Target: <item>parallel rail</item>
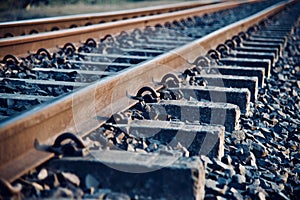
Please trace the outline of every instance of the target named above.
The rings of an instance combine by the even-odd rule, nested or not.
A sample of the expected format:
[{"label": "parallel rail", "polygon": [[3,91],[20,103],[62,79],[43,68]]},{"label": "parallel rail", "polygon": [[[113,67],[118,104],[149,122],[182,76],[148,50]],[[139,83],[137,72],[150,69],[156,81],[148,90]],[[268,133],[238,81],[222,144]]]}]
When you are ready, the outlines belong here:
[{"label": "parallel rail", "polygon": [[171,13],[165,13],[160,15],[144,17],[139,18],[107,23],[103,24],[97,24],[85,27],[79,27],[75,29],[70,29],[60,30],[53,32],[46,32],[33,35],[21,36],[9,38],[0,39],[0,58],[2,58],[8,54],[13,54],[17,56],[25,56],[29,50],[29,52],[36,52],[41,46],[50,50],[53,49],[57,49],[55,48],[67,42],[65,41],[71,42],[77,44],[86,40],[89,38],[96,38],[103,37],[108,34],[112,35],[122,32],[120,31],[132,30],[136,28],[142,28],[148,26],[154,26],[158,24],[163,24],[167,22],[183,19],[189,16],[200,16],[206,13],[213,12],[220,10],[232,8],[241,4],[249,2],[250,1],[243,1],[226,2],[216,5],[209,5],[175,12]]},{"label": "parallel rail", "polygon": [[[36,151],[33,144],[36,139],[46,144],[52,143],[55,137],[61,133],[68,131],[77,133],[80,137],[84,136],[107,120],[111,115],[127,108],[135,102],[127,99],[127,93],[136,95],[137,89],[145,85],[150,85],[157,89],[160,88],[152,83],[153,80],[160,80],[164,74],[175,71],[184,70],[188,62],[191,62],[200,55],[204,55],[207,51],[214,48],[219,44],[237,34],[246,30],[260,21],[277,12],[295,1],[288,1],[290,2],[279,3],[245,19],[239,21],[216,31],[200,39],[194,41],[184,46],[157,57],[134,68],[130,68],[124,72],[113,77],[109,77],[61,98],[57,101],[51,103],[46,106],[40,106],[31,111],[11,119],[0,125],[0,153],[1,157],[0,162],[0,177],[13,181],[20,175],[26,172],[26,169],[36,166],[53,156],[52,154],[47,154]],[[154,25],[158,23],[162,23],[168,20],[174,20],[170,14],[164,14],[163,20],[155,16],[151,17],[151,21],[147,21],[147,25]],[[131,20],[131,25],[127,24],[127,29],[145,25],[144,19]],[[181,11],[174,16],[178,18],[186,17],[188,12],[193,15],[201,10],[194,9],[194,11]],[[217,9],[212,7],[204,12],[228,8],[239,4],[235,3],[227,3]],[[97,32],[104,26],[108,27],[114,25],[109,23],[105,25],[97,25],[94,29],[98,28]],[[84,29],[90,29],[90,27],[85,27]],[[91,33],[89,37],[95,36]]]},{"label": "parallel rail", "polygon": [[38,19],[17,21],[7,22],[0,23],[0,37],[17,36],[30,34],[51,31],[55,30],[66,29],[74,27],[85,26],[95,24],[115,21],[146,16],[154,15],[171,12],[203,6],[211,4],[215,4],[223,1],[215,0],[207,0],[203,1],[199,1],[179,3],[169,5],[148,7],[143,9],[135,9],[120,11],[116,11],[100,13],[88,14],[81,14],[69,16],[53,17],[46,18],[42,19]]}]

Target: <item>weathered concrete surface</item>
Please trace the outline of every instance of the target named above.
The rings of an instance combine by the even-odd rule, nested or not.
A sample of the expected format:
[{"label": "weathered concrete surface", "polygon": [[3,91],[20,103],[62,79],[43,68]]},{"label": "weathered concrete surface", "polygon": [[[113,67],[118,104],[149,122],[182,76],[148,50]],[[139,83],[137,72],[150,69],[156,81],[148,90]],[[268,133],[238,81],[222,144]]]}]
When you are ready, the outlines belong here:
[{"label": "weathered concrete surface", "polygon": [[181,100],[183,101],[173,100],[169,100],[167,101],[162,101],[158,103],[150,103],[148,104],[154,111],[159,113],[162,117],[165,116],[170,115],[182,121],[197,122],[209,124],[216,124],[225,126],[225,130],[231,132],[239,129],[239,124],[240,110],[238,106],[233,104],[225,103],[205,102],[193,101],[189,101]]},{"label": "weathered concrete surface", "polygon": [[241,113],[247,116],[250,108],[250,92],[248,89],[244,88],[229,88],[221,87],[205,86],[207,87],[199,86],[182,86],[184,87],[174,88],[169,88],[170,91],[179,92],[179,91],[183,93],[184,98],[188,100],[192,98],[199,100],[199,101],[204,100],[215,102],[229,103],[233,104],[238,105],[241,111]]},{"label": "weathered concrete surface", "polygon": [[181,122],[162,121],[156,120],[133,120],[128,125],[124,124],[117,124],[113,126],[120,128],[123,131],[129,134],[139,138],[149,138],[157,140],[164,144],[168,144],[172,146],[177,145],[178,141],[182,146],[186,147],[190,154],[190,156],[195,156],[204,155],[221,159],[224,154],[224,134],[225,129],[223,126],[217,125],[212,126],[208,125],[188,124]]},{"label": "weathered concrete surface", "polygon": [[53,169],[60,170],[64,172],[71,172],[79,176],[83,187],[87,187],[87,178],[92,176],[99,187],[104,188],[109,188],[115,192],[124,192],[132,197],[139,196],[139,198],[170,199],[177,199],[181,200],[188,199],[193,199],[198,200],[204,198],[205,174],[205,170],[199,157],[192,157],[188,158],[154,154],[144,154],[122,151],[93,151],[86,157],[72,157],[52,160],[48,165],[48,168]]},{"label": "weathered concrete surface", "polygon": [[258,89],[258,81],[257,77],[237,76],[227,75],[207,74],[202,74],[204,75],[199,75],[195,76],[195,79],[199,79],[198,78],[206,80],[209,86],[227,87],[230,88],[230,87],[237,88],[247,88],[251,92],[251,96],[250,100],[253,102],[257,99]]}]

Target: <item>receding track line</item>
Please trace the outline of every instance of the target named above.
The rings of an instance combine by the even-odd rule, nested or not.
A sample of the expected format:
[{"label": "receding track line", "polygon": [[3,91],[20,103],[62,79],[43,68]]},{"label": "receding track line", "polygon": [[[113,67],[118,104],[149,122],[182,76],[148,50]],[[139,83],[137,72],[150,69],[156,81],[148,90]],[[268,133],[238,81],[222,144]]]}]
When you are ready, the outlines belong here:
[{"label": "receding track line", "polygon": [[51,17],[42,19],[24,20],[20,21],[4,22],[0,23],[0,37],[11,36],[20,36],[24,34],[27,35],[32,32],[36,32],[40,33],[54,30],[67,29],[73,26],[77,27],[108,22],[117,21],[127,19],[153,15],[171,12],[203,6],[212,4],[216,4],[225,1],[211,0],[205,1],[197,1],[191,2],[177,3],[169,5],[158,6],[154,6],[141,9],[135,9],[119,11],[106,12],[102,13],[86,14],[82,14],[67,16],[55,17]]},{"label": "receding track line", "polygon": [[167,22],[184,19],[190,17],[196,16],[200,16],[206,13],[219,11],[220,10],[229,9],[250,1],[235,1],[233,2],[228,2],[220,3],[216,5],[212,5],[202,6],[198,8],[193,8],[185,10],[153,16],[149,16],[145,17],[101,24],[97,24],[85,27],[79,27],[75,29],[70,29],[60,30],[53,32],[46,32],[33,35],[20,36],[9,38],[4,38],[0,40],[0,58],[2,58],[8,54],[12,54],[20,56],[25,56],[29,50],[29,52],[35,52],[41,47],[51,50],[67,42],[77,43],[77,44],[90,38],[96,38],[103,37],[106,35],[112,35],[120,33],[121,31],[132,30],[136,28],[143,28],[147,26],[154,26],[158,24],[163,24]]}]

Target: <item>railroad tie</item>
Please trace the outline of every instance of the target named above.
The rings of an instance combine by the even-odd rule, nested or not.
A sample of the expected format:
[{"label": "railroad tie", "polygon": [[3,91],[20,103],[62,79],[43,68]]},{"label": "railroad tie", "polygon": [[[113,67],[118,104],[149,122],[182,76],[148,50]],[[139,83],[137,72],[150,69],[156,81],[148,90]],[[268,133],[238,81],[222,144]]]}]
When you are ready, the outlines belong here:
[{"label": "railroad tie", "polygon": [[71,172],[75,171],[85,185],[86,188],[90,188],[89,177],[92,177],[95,182],[94,187],[111,188],[116,192],[126,193],[132,196],[138,195],[145,198],[153,198],[157,199],[161,198],[172,199],[204,199],[205,173],[204,167],[199,157],[182,157],[166,155],[152,154],[141,154],[130,152],[109,150],[111,151],[91,151],[89,155],[83,158],[79,157],[72,158],[68,157],[51,161],[48,165],[49,169]]},{"label": "railroad tie", "polygon": [[264,86],[265,70],[265,68],[261,67],[249,67],[231,66],[224,66],[212,65],[214,66],[206,67],[202,67],[202,68],[205,72],[205,74],[211,74],[230,75],[254,77],[257,77],[258,79],[258,87],[261,88]]},{"label": "railroad tie", "polygon": [[121,130],[138,138],[145,138],[157,140],[164,144],[175,145],[179,143],[189,151],[189,156],[197,156],[204,155],[208,156],[212,158],[216,158],[221,159],[224,154],[224,126],[219,126],[199,125],[198,123],[192,124],[188,124],[181,122],[170,121],[148,120],[135,120],[127,124],[117,124],[112,126],[122,129]]},{"label": "railroad tie", "polygon": [[199,101],[203,100],[217,102],[234,104],[239,106],[241,113],[245,115],[246,116],[248,116],[250,107],[250,91],[246,88],[226,88],[222,87],[206,86],[181,86],[183,87],[173,88],[168,88],[169,91],[177,93],[181,92],[182,93],[184,98],[187,99],[194,99]]},{"label": "railroad tie", "polygon": [[182,121],[197,122],[209,124],[213,124],[224,125],[226,131],[231,132],[239,129],[239,122],[238,122],[240,115],[240,111],[239,106],[227,103],[203,102],[198,101],[172,100],[165,100],[158,103],[149,103],[150,108],[154,110],[158,114],[161,119],[163,119],[163,116],[170,115]]},{"label": "railroad tie", "polygon": [[270,60],[264,59],[263,60],[259,59],[241,58],[235,58],[237,57],[229,58],[231,57],[227,58],[228,57],[219,59],[220,65],[234,65],[238,66],[253,67],[264,67],[265,69],[265,73],[268,78],[270,76],[271,62]]},{"label": "railroad tie", "polygon": [[202,75],[198,75],[194,76],[195,80],[199,79],[200,80],[204,79],[206,81],[208,86],[226,87],[229,88],[246,88],[250,91],[251,95],[250,101],[254,102],[257,98],[258,90],[258,79],[257,77],[239,76],[228,75],[208,74],[200,74]]}]

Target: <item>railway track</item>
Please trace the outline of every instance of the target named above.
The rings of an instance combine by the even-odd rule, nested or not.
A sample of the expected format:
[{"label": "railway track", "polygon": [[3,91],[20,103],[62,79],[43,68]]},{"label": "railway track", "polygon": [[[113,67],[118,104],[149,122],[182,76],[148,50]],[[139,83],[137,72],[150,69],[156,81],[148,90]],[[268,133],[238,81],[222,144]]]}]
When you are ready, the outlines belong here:
[{"label": "railway track", "polygon": [[91,25],[86,27],[79,27],[75,29],[64,29],[52,32],[42,32],[38,34],[22,36],[18,37],[2,38],[0,41],[0,56],[2,59],[5,55],[10,54],[21,56],[27,56],[28,52],[32,53],[37,51],[41,46],[51,51],[57,51],[57,47],[62,45],[66,43],[66,41],[71,42],[74,44],[79,45],[84,42],[89,38],[100,38],[104,37],[109,34],[113,35],[118,34],[122,31],[132,30],[136,28],[143,28],[149,26],[153,26],[170,22],[175,20],[179,21],[186,18],[186,16],[196,16],[205,14],[205,13],[217,11],[221,9],[228,9],[249,1],[233,2],[226,2],[218,4],[218,6],[212,5],[202,6],[190,9],[175,12],[171,13],[166,13],[158,15],[131,19],[108,23]]},{"label": "railway track", "polygon": [[[89,83],[104,77],[114,75],[119,71],[128,68],[159,55],[178,46],[183,45],[214,30],[219,26],[225,26],[225,23],[221,24],[213,18],[218,18],[223,13],[219,13],[218,16],[204,16],[203,19],[195,18],[195,23],[191,20],[185,23],[191,23],[192,28],[185,30],[180,30],[184,25],[179,22],[174,22],[175,26],[167,29],[157,30],[151,30],[151,28],[146,28],[143,32],[139,29],[135,29],[130,35],[125,31],[115,37],[109,34],[102,38],[100,44],[92,38],[87,39],[84,46],[76,49],[76,43],[66,43],[60,50],[53,53],[45,48],[37,49],[35,54],[28,54],[26,59],[18,59],[10,55],[4,46],[2,50],[6,53],[2,60],[3,68],[1,80],[4,84],[4,87],[11,84],[20,85],[25,81],[25,85],[15,88],[3,88],[3,99],[9,98],[14,93],[23,94],[25,99],[28,99],[27,105],[15,106],[15,110],[3,110],[4,114],[1,118],[12,115],[16,112],[27,109],[33,104],[37,104],[44,101],[51,100],[51,98],[67,93],[76,88],[84,86]],[[239,5],[236,3],[225,4],[207,8],[200,9],[200,15],[206,12],[211,12],[218,9],[226,9]],[[28,43],[29,46],[37,46],[43,43],[52,44],[38,37],[34,37],[33,43]],[[27,38],[23,38],[19,41],[15,41],[8,46],[14,49],[20,41],[22,46]],[[176,19],[184,14],[194,14],[196,10],[192,10],[192,12],[174,13]],[[122,22],[109,27],[116,27],[120,31],[118,25],[125,26],[129,24],[126,22]],[[206,29],[200,32],[196,28],[206,23]],[[165,21],[165,15],[159,20],[163,23],[166,23],[166,27],[172,26]],[[61,34],[52,34],[53,40],[58,40]],[[137,22],[133,21],[135,27],[139,26],[139,22],[148,19],[142,19]],[[22,101],[22,96],[16,96],[14,100],[18,101]],[[89,35],[89,32],[78,32],[80,38],[84,33]],[[20,48],[24,55],[27,48]],[[236,20],[232,15],[230,21]],[[47,92],[52,94],[44,97]],[[31,71],[31,65],[35,67]],[[70,36],[66,33],[65,38]],[[163,36],[169,37],[164,40]],[[175,38],[176,44],[172,43]],[[30,87],[34,84],[35,89]],[[211,26],[212,22],[217,24]],[[177,33],[179,29],[181,33]],[[147,45],[143,44],[147,41]],[[45,81],[50,78],[50,81]],[[94,48],[98,45],[100,47]]]},{"label": "railway track", "polygon": [[[56,52],[41,49],[23,59],[7,56],[3,59],[2,86],[3,100],[6,110],[2,113],[15,113],[14,108],[22,101],[22,106],[46,101],[34,109],[3,120],[1,127],[1,177],[12,182],[27,171],[29,167],[34,167],[51,158],[46,164],[15,182],[24,186],[21,195],[19,185],[12,189],[6,181],[2,181],[0,191],[7,196],[25,195],[40,197],[110,198],[118,196],[127,199],[141,198],[194,199],[211,198],[215,196],[240,199],[244,196],[251,198],[295,198],[299,189],[299,117],[299,49],[297,45],[299,38],[299,16],[296,12],[300,5],[296,0],[267,6],[266,2],[246,4],[233,8],[158,26],[104,37],[100,42],[90,38],[80,47],[70,43]],[[62,143],[70,138],[74,143]],[[59,184],[52,182],[53,178],[58,179]],[[227,15],[227,22],[220,18]]]},{"label": "railway track", "polygon": [[0,23],[0,37],[2,38],[33,34],[41,33],[42,32],[55,31],[63,29],[76,28],[76,27],[85,26],[102,23],[111,22],[128,19],[154,15],[177,11],[208,5],[213,4],[219,3],[222,1],[193,1],[195,2],[174,3],[170,5],[166,5],[149,7],[141,9],[134,9],[122,11],[116,11],[103,13],[83,14],[69,16],[53,17],[45,18],[41,19],[25,20],[8,22],[4,22]]}]

